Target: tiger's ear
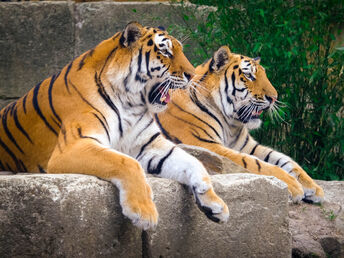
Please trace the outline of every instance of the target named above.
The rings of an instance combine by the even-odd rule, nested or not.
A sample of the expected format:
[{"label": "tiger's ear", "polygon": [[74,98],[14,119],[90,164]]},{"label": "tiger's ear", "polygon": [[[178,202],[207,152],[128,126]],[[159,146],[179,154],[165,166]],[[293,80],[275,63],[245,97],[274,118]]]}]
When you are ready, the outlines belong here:
[{"label": "tiger's ear", "polygon": [[254,57],[254,61],[258,64],[260,64],[261,58],[260,57],[256,57],[255,59]]},{"label": "tiger's ear", "polygon": [[137,22],[132,22],[128,23],[122,33],[120,40],[121,45],[125,47],[129,47],[134,43],[141,37],[142,33],[143,26]]},{"label": "tiger's ear", "polygon": [[227,46],[223,46],[219,48],[214,54],[209,67],[210,71],[219,71],[229,62],[230,58],[230,54],[231,54],[230,50]]}]

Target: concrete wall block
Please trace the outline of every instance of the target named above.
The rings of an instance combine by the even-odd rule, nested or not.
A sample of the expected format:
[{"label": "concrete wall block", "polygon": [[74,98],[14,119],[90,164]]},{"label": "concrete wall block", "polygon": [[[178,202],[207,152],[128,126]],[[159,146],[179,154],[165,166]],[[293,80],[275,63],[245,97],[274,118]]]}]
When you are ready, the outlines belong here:
[{"label": "concrete wall block", "polygon": [[273,257],[290,257],[291,250],[287,219],[287,194],[286,185],[275,179],[255,175],[233,174],[231,175],[220,175],[212,177],[216,191],[228,203],[231,217],[229,223],[220,225],[210,221],[198,209],[192,196],[185,187],[171,180],[155,178],[147,178],[154,191],[155,200],[160,216],[156,230],[147,234],[145,238],[141,236],[141,231],[131,225],[130,221],[122,216],[118,201],[118,190],[109,183],[90,176],[76,175],[30,175],[0,176],[0,257],[103,257],[142,257],[142,252],[153,257]]},{"label": "concrete wall block", "polygon": [[57,72],[70,61],[73,59],[74,47],[74,31],[72,13],[67,2],[46,2],[36,3],[31,2],[27,3],[0,3],[0,96],[3,101],[9,98],[20,97],[39,82],[49,76]]},{"label": "concrete wall block", "polygon": [[97,45],[101,41],[110,37],[119,31],[123,30],[127,23],[135,20],[145,26],[163,26],[166,28],[172,23],[182,23],[180,17],[174,16],[172,12],[172,7],[167,3],[150,2],[146,3],[110,2],[95,2],[91,3],[83,3],[75,5],[75,43],[76,51],[75,55],[77,56]]}]

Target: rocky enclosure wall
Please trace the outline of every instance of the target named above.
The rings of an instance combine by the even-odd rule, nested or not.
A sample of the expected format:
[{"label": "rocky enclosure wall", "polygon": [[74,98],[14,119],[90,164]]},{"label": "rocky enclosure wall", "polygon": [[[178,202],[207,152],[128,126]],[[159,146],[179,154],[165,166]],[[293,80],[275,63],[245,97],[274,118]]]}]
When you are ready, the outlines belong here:
[{"label": "rocky enclosure wall", "polygon": [[59,2],[46,2],[0,3],[0,108],[24,95],[30,89],[42,80],[56,73],[74,58],[123,29],[128,22],[137,21],[144,25],[151,26],[162,26],[166,28],[172,24],[183,24],[178,7],[163,3],[154,2],[142,3],[97,2],[89,3]]},{"label": "rocky enclosure wall", "polygon": [[75,175],[28,175],[0,176],[0,257],[219,257],[291,257],[291,237],[288,227],[288,198],[286,185],[275,178],[243,174],[220,175],[212,176],[215,189],[228,205],[230,212],[230,221],[225,224],[217,224],[207,219],[205,215],[199,211],[192,196],[185,187],[171,180],[155,178],[147,178],[154,191],[154,199],[160,215],[156,230],[144,234],[132,225],[129,220],[123,217],[118,199],[118,191],[112,184],[91,176]]}]

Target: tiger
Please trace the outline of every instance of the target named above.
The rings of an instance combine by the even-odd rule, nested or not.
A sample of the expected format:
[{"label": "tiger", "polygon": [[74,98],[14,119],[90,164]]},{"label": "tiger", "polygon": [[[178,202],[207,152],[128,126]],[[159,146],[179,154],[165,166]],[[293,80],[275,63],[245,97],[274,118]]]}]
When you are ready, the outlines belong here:
[{"label": "tiger", "polygon": [[202,147],[231,160],[235,163],[245,168],[251,173],[274,176],[287,184],[290,198],[294,203],[298,203],[302,200],[306,202],[319,203],[323,202],[324,192],[300,166],[288,156],[273,149],[260,144],[250,135],[249,130],[259,128],[261,124],[260,115],[265,110],[271,111],[275,109],[278,95],[276,90],[268,79],[264,68],[260,63],[260,58],[251,58],[238,54],[232,53],[228,46],[221,46],[213,55],[211,59],[196,68],[196,75],[192,78],[193,86],[184,91],[177,90],[173,92],[171,102],[165,111],[154,116],[165,137],[177,144],[182,143]]},{"label": "tiger", "polygon": [[192,192],[199,208],[211,220],[219,223],[226,222],[229,217],[228,206],[214,191],[209,174],[200,161],[185,152],[163,136],[154,121],[153,115],[164,110],[170,100],[169,90],[186,89],[195,73],[195,69],[184,55],[182,44],[166,32],[163,27],[145,27],[137,22],[129,22],[124,29],[73,60],[58,73],[40,82],[24,96],[1,110],[0,141],[0,170],[19,172],[48,173],[73,173],[91,175],[110,182],[119,189],[119,200],[123,215],[131,220],[134,225],[144,230],[154,229],[158,221],[158,212],[153,200],[152,190],[147,182],[145,173],[177,181],[188,186]]}]

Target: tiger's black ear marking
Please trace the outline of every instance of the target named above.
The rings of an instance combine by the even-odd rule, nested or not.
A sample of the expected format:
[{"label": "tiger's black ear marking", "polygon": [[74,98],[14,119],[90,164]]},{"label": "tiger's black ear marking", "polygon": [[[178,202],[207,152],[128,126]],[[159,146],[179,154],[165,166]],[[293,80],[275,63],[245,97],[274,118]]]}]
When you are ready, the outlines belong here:
[{"label": "tiger's black ear marking", "polygon": [[166,31],[165,27],[162,26],[158,26],[158,30],[159,29],[163,31]]},{"label": "tiger's black ear marking", "polygon": [[215,52],[213,57],[210,63],[209,70],[212,71],[219,71],[229,62],[230,58],[230,53],[231,53],[228,47],[226,46],[222,46],[220,49]]},{"label": "tiger's black ear marking", "polygon": [[129,47],[134,43],[141,37],[142,33],[141,33],[143,28],[142,25],[136,22],[132,22],[128,23],[122,33],[120,40],[121,45],[125,47]]},{"label": "tiger's black ear marking", "polygon": [[255,62],[259,64],[261,59],[260,57],[257,57],[253,59]]}]

